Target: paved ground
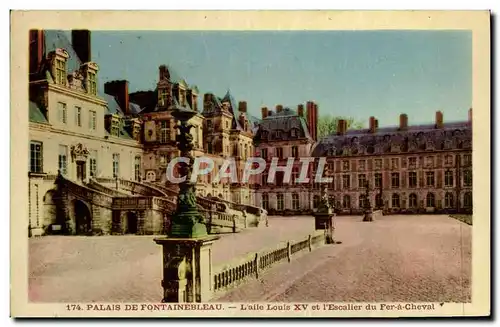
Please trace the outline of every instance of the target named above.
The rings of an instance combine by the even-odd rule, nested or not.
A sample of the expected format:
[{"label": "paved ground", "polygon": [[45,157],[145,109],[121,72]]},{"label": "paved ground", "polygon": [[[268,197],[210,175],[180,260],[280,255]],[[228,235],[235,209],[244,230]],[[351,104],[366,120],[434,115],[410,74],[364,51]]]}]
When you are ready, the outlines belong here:
[{"label": "paved ground", "polygon": [[[269,270],[258,280],[253,280],[217,300],[224,301],[386,301],[470,301],[471,227],[447,216],[386,216],[372,223],[362,223],[360,217],[338,217],[336,236],[343,244],[325,247],[300,257],[290,264],[284,263]],[[150,236],[55,237],[30,238],[30,260],[29,297],[31,301],[44,302],[156,302],[162,298],[161,282],[161,251]],[[224,235],[214,244],[213,261],[216,266],[248,252],[253,252],[275,245],[279,241],[301,238],[313,229],[313,218],[271,218],[268,228],[262,227],[249,229],[241,233]]]},{"label": "paved ground", "polygon": [[[156,302],[162,299],[161,281],[162,267],[161,247],[155,244],[152,236],[131,236],[111,236],[91,237],[69,236],[51,236],[39,238],[30,238],[29,243],[30,258],[29,265],[29,297],[31,301],[45,302]],[[221,235],[221,239],[214,243],[213,252],[213,262],[215,266],[250,252],[255,252],[276,245],[277,242],[302,237],[314,229],[314,220],[310,217],[270,217],[268,227],[249,228],[240,233]]]},{"label": "paved ground", "polygon": [[336,245],[329,245],[301,257],[289,264],[284,263],[274,267],[262,275],[260,279],[252,281],[213,301],[227,302],[269,301],[284,302],[364,301],[368,302],[387,301],[396,301],[471,302],[471,227],[447,216],[385,216],[372,223],[364,223],[357,219],[342,218],[338,219],[336,238],[344,243]]}]

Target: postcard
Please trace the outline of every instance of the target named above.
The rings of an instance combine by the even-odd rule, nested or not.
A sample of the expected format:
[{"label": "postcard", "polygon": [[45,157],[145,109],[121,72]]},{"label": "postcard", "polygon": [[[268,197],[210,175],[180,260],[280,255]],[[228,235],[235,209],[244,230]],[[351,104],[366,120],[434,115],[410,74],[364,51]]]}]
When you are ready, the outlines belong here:
[{"label": "postcard", "polygon": [[11,317],[400,317],[489,316],[490,309],[490,12],[483,11],[11,11],[11,167]]}]

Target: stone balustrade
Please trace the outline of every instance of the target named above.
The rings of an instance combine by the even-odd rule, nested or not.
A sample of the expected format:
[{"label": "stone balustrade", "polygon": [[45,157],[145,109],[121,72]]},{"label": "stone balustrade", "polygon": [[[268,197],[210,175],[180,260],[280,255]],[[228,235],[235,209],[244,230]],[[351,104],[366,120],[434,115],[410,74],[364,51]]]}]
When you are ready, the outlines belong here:
[{"label": "stone balustrade", "polygon": [[276,264],[283,262],[289,262],[296,256],[309,252],[325,243],[325,235],[324,231],[317,231],[297,241],[282,242],[275,248],[253,253],[237,259],[232,262],[215,268],[213,276],[213,296],[219,296],[228,290],[237,286],[253,278],[258,278],[261,273]]}]

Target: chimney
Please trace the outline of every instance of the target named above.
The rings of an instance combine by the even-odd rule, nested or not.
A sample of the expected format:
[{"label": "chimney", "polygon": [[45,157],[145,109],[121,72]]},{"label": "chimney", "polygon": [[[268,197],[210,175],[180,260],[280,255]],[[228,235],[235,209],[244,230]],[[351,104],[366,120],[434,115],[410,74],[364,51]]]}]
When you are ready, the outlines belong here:
[{"label": "chimney", "polygon": [[268,108],[266,107],[262,107],[261,110],[262,115],[262,119],[265,119],[268,115],[269,111],[268,113]]},{"label": "chimney", "polygon": [[166,65],[160,65],[159,68],[159,81],[166,79],[169,79],[167,67]]},{"label": "chimney", "polygon": [[41,65],[44,55],[44,35],[43,30],[30,30],[29,35],[29,45],[30,43],[29,54],[30,58],[29,65],[29,73],[37,73]]},{"label": "chimney", "polygon": [[317,113],[318,109],[316,104],[312,101],[308,101],[306,104],[306,117],[308,129],[311,136],[316,142],[317,139]]},{"label": "chimney", "polygon": [[72,45],[77,55],[82,63],[86,63],[92,61],[91,50],[91,32],[88,30],[72,30]]},{"label": "chimney", "polygon": [[375,133],[377,128],[375,124],[376,120],[374,116],[371,116],[369,120],[369,132],[371,133]]},{"label": "chimney", "polygon": [[408,118],[407,114],[401,114],[400,117],[400,124],[399,129],[403,131],[408,129]]},{"label": "chimney", "polygon": [[346,131],[347,121],[343,119],[339,119],[337,125],[337,135],[344,135]]},{"label": "chimney", "polygon": [[279,103],[276,107],[276,112],[278,113],[282,112],[283,108],[284,107],[280,104]]},{"label": "chimney", "polygon": [[442,128],[443,128],[444,123],[443,122],[443,113],[441,111],[437,111],[436,114],[435,125],[436,123],[435,127],[439,129]]},{"label": "chimney", "polygon": [[299,104],[298,107],[298,116],[303,117],[304,117],[304,106],[303,104]]},{"label": "chimney", "polygon": [[472,117],[473,119],[472,113],[472,109],[471,107],[468,111],[468,122],[471,123],[472,123]]},{"label": "chimney", "polygon": [[238,109],[241,113],[242,112],[246,113],[247,111],[247,102],[245,101],[240,101],[238,104]]},{"label": "chimney", "polygon": [[115,81],[108,82],[104,84],[104,92],[109,95],[114,96],[120,107],[126,115],[130,114],[129,105],[128,80],[117,80]]}]

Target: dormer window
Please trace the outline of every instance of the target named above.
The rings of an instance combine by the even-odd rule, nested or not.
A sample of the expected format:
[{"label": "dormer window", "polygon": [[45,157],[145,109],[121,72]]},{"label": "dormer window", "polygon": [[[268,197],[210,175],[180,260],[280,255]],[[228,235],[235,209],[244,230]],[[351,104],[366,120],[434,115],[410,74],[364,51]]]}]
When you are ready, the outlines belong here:
[{"label": "dormer window", "polygon": [[97,93],[97,88],[96,73],[94,72],[89,72],[88,75],[88,80],[89,90],[88,92],[93,95],[96,95]]},{"label": "dormer window", "polygon": [[120,122],[119,118],[115,117],[112,117],[111,121],[111,125],[110,132],[112,136],[114,136],[119,137],[120,133]]},{"label": "dormer window", "polygon": [[281,130],[280,132],[279,130],[275,132],[275,137],[278,139],[282,138],[281,137]]},{"label": "dormer window", "polygon": [[291,132],[291,137],[297,137],[297,130],[296,129],[292,129]]},{"label": "dormer window", "polygon": [[66,72],[66,61],[62,58],[56,58],[55,63],[55,69],[56,73],[55,77],[56,79],[56,83],[60,85],[66,85],[66,79],[67,81]]},{"label": "dormer window", "polygon": [[179,92],[179,99],[180,105],[184,107],[186,103],[186,94],[185,90],[180,89]]}]

